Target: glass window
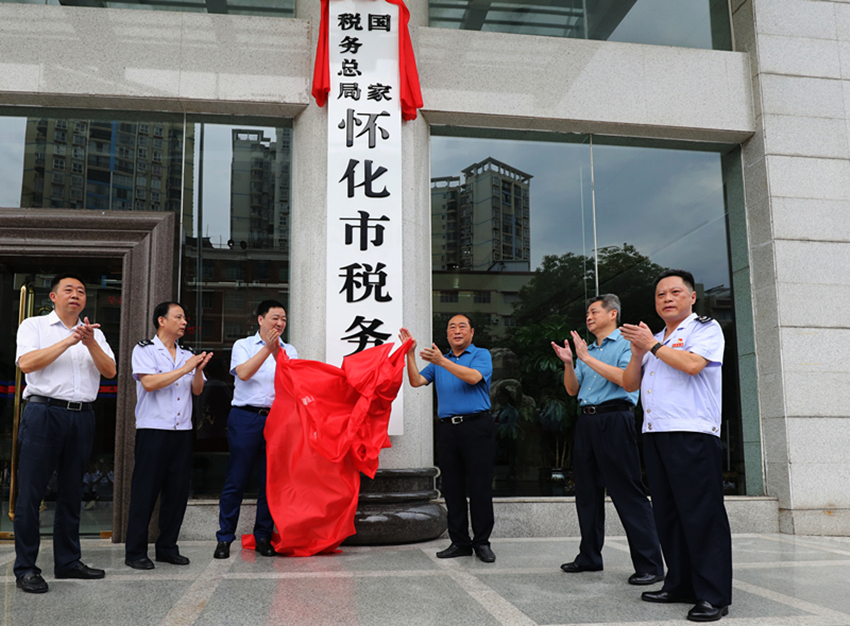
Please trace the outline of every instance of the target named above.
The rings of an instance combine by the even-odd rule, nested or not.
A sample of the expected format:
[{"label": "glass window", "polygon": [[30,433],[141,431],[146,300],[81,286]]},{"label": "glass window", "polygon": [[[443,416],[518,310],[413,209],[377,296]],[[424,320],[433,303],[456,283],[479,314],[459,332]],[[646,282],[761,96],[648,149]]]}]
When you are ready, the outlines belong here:
[{"label": "glass window", "polygon": [[[735,307],[729,268],[729,243],[722,157],[731,146],[675,146],[597,137],[523,134],[521,141],[508,132],[489,131],[489,137],[452,136],[453,129],[432,127],[432,224],[447,213],[446,194],[458,196],[460,212],[471,219],[455,227],[456,240],[443,230],[432,229],[434,309],[432,341],[447,351],[446,326],[451,315],[463,311],[475,322],[475,345],[491,350],[494,363],[491,397],[498,442],[495,494],[503,496],[563,495],[569,492],[573,433],[579,405],[563,388],[563,366],[549,342],[563,343],[573,329],[592,342],[584,323],[587,299],[600,293],[615,293],[621,298],[623,322],[645,322],[656,332],[662,325],[655,313],[652,281],[663,268],[682,268],[693,272],[698,283],[697,313],[717,318],[725,332],[723,432],[725,489],[730,494],[746,494],[737,362]],[[489,200],[495,186],[523,199],[523,215],[509,218],[492,210]],[[506,227],[514,227],[513,246]],[[643,414],[636,410],[639,432]],[[452,187],[440,183],[456,179]],[[591,189],[591,162],[595,185]]]},{"label": "glass window", "polygon": [[728,3],[710,0],[494,0],[483,2],[476,0],[431,0],[429,4],[430,26],[460,29],[612,41],[724,50],[732,50]]},{"label": "glass window", "polygon": [[[184,272],[181,298],[196,319],[203,319],[200,337],[193,337],[195,348],[214,351],[215,355],[205,370],[208,380],[201,402],[201,419],[195,447],[196,465],[205,469],[193,477],[193,497],[218,497],[226,474],[227,456],[226,423],[234,379],[229,373],[233,342],[254,334],[258,328],[255,312],[260,300],[273,299],[288,307],[289,282],[288,223],[291,155],[289,124],[252,124],[250,120],[237,125],[227,118],[215,124],[206,117],[188,123],[197,140],[191,153],[187,145],[187,157],[194,163],[191,188],[186,191],[192,199],[192,232],[183,251]],[[252,171],[260,169],[264,174],[263,193],[252,196]],[[256,482],[247,491],[256,495]],[[204,154],[199,153],[203,137]]]},{"label": "glass window", "polygon": [[[189,118],[179,115],[123,112],[114,120],[104,112],[54,111],[54,118],[44,117],[44,110],[0,109],[0,206],[30,208],[81,208],[105,210],[167,210],[177,213],[185,232],[174,235],[181,254],[176,299],[185,304],[190,322],[183,343],[199,350],[212,350],[216,355],[205,370],[209,382],[196,404],[193,497],[218,498],[223,484],[227,461],[226,419],[232,395],[233,378],[229,373],[230,353],[234,341],[257,332],[256,306],[263,299],[276,299],[288,306],[291,126],[287,120],[262,120],[239,118]],[[66,172],[66,159],[54,156],[56,147],[64,144],[69,127],[85,139],[71,145],[83,161],[73,161],[73,175]],[[257,206],[250,204],[250,168],[258,160],[269,183]],[[157,163],[144,168],[134,162],[137,150],[146,150]],[[137,147],[137,131],[150,134],[153,148]],[[257,140],[245,143],[236,135],[249,132]],[[196,137],[206,141],[203,156]],[[248,493],[256,494],[256,483]]]},{"label": "glass window", "polygon": [[[119,2],[106,0],[91,6],[107,8],[154,10],[201,13],[240,15],[249,15],[265,17],[279,17],[290,18],[294,17],[294,10],[295,0],[221,0],[213,3],[205,0],[152,0],[136,2]],[[39,4],[57,4],[56,0],[40,0]],[[2,0],[10,2],[33,3],[32,0]]]}]

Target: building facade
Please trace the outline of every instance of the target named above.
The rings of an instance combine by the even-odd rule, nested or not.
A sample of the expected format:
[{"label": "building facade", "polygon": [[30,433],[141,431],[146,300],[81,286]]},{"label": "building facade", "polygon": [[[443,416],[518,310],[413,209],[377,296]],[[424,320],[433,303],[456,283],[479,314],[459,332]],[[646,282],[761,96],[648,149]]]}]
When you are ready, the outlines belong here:
[{"label": "building facade", "polygon": [[[464,0],[407,1],[424,105],[416,119],[403,125],[405,323],[421,342],[444,342],[444,318],[456,311],[471,312],[476,322],[476,341],[495,355],[493,398],[499,433],[497,533],[558,532],[564,504],[548,505],[569,492],[569,451],[575,407],[563,393],[548,343],[582,327],[585,299],[610,290],[622,296],[625,318],[654,324],[650,278],[663,267],[689,268],[700,284],[698,310],[718,318],[728,338],[724,369],[724,475],[735,522],[771,498],[773,528],[796,533],[850,534],[850,495],[843,487],[850,465],[842,451],[850,430],[842,395],[849,368],[830,347],[842,345],[850,326],[839,302],[848,289],[842,262],[850,254],[850,3],[840,0],[659,0],[501,3]],[[216,498],[226,463],[224,416],[232,384],[227,375],[231,342],[254,331],[253,306],[271,296],[289,306],[289,340],[304,358],[325,359],[327,112],[310,98],[321,1],[278,0],[267,5],[206,3],[202,13],[128,9],[106,1],[94,7],[0,3],[0,201],[5,227],[0,230],[2,361],[0,372],[4,463],[10,457],[12,369],[9,365],[20,284],[34,283],[37,311],[45,301],[44,279],[61,267],[84,273],[91,295],[90,310],[109,322],[119,357],[119,379],[104,382],[98,458],[91,474],[114,475],[113,537],[121,539],[122,505],[132,464],[133,394],[129,371],[130,346],[151,334],[149,314],[156,300],[178,298],[191,314],[187,341],[218,353],[196,417],[195,509]],[[430,468],[435,464],[432,436],[433,402],[429,393],[404,393],[404,431],[382,455],[383,469]]]}]

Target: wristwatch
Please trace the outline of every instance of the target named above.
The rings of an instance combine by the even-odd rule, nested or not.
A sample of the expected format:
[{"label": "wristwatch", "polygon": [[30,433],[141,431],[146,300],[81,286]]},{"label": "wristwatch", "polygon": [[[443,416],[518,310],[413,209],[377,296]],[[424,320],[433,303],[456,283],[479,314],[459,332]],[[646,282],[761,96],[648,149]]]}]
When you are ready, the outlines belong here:
[{"label": "wristwatch", "polygon": [[652,356],[657,356],[657,352],[663,345],[663,344],[659,342],[655,342],[657,343],[650,349],[650,352],[654,355]]}]

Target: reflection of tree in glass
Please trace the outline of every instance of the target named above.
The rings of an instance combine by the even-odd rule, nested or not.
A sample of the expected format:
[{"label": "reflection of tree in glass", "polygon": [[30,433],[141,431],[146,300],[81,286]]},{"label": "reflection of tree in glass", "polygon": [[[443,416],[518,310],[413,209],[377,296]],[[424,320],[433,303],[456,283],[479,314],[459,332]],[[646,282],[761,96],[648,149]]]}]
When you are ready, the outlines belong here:
[{"label": "reflection of tree in glass", "polygon": [[[530,281],[519,293],[519,300],[514,306],[513,315],[519,326],[509,335],[509,346],[519,357],[522,392],[533,399],[538,409],[535,416],[542,449],[540,456],[543,467],[569,468],[575,420],[578,414],[578,401],[566,393],[563,384],[563,365],[551,348],[551,341],[560,343],[569,338],[569,330],[584,331],[587,299],[595,295],[594,258],[568,253],[560,256],[546,255]],[[600,293],[615,293],[620,297],[623,309],[623,320],[636,322],[642,320],[657,327],[652,285],[656,276],[664,269],[639,252],[632,245],[624,244],[622,248],[613,246],[600,249],[598,254]]]},{"label": "reflection of tree in glass", "polygon": [[[546,255],[525,286],[520,289],[512,314],[518,325],[501,336],[492,331],[491,312],[462,311],[472,318],[475,328],[474,345],[491,350],[494,367],[490,393],[498,440],[497,465],[508,468],[507,479],[520,481],[527,487],[511,487],[513,494],[525,488],[528,493],[538,493],[541,487],[554,493],[555,486],[537,482],[550,480],[550,472],[539,472],[540,468],[570,468],[574,427],[579,410],[577,399],[569,396],[563,387],[563,364],[551,348],[551,341],[562,343],[573,329],[585,333],[586,300],[596,294],[593,257],[567,253],[561,256]],[[632,323],[644,321],[655,330],[661,328],[655,313],[652,283],[663,268],[638,252],[632,244],[598,249],[599,293],[615,293],[621,298],[622,320]],[[455,314],[438,314],[433,317],[433,340],[445,353],[447,349],[446,330],[449,319]],[[588,334],[586,338],[593,342],[594,337]]]}]

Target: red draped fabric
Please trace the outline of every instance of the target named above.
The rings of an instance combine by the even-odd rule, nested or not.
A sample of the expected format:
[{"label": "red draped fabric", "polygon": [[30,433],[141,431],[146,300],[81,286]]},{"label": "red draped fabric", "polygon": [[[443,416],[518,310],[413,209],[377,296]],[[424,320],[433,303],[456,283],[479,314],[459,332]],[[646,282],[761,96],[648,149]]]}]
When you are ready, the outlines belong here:
[{"label": "red draped fabric", "polygon": [[[392,402],[401,386],[406,353],[411,339],[390,355],[393,344],[384,344],[344,358],[342,368],[315,361],[290,359],[281,350],[277,364],[274,401],[265,426],[267,453],[267,499],[278,532],[272,537],[272,544],[278,553],[291,556],[307,556],[335,551],[346,538],[355,533],[354,518],[358,500],[361,472],[373,478],[378,468],[380,450],[391,446],[387,430]],[[254,535],[242,535],[243,548],[254,549]]]},{"label": "red draped fabric", "polygon": [[[384,0],[399,7],[401,25],[399,29],[399,63],[402,116],[404,120],[414,120],[417,116],[417,109],[422,107],[423,103],[414,53],[409,33],[409,12],[403,0]],[[328,23],[329,19],[329,0],[322,0],[322,12],[314,72],[312,94],[319,106],[324,106],[330,88]]]}]

